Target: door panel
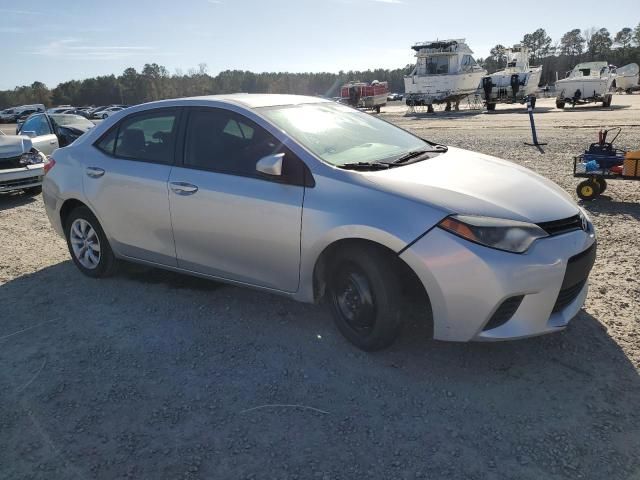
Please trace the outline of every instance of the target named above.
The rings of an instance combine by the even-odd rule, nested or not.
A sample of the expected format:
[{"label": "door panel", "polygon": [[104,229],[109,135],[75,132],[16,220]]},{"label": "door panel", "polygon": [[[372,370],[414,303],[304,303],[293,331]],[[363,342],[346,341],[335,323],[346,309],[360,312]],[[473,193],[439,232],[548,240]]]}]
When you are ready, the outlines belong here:
[{"label": "door panel", "polygon": [[255,178],[198,170],[174,167],[169,178],[170,183],[183,183],[198,187],[196,192],[177,193],[170,189],[171,215],[179,267],[233,280],[290,292],[298,290],[301,219],[304,187],[282,184]]},{"label": "door panel", "polygon": [[53,151],[57,149],[59,145],[57,136],[54,134],[47,134],[32,138],[32,143],[35,148],[46,155],[52,155]]},{"label": "door panel", "polygon": [[98,140],[85,157],[83,183],[86,196],[100,219],[106,232],[118,253],[131,257],[171,266],[177,266],[169,209],[168,181],[174,159],[177,132],[180,122],[180,111],[175,109],[154,109],[127,116]]},{"label": "door panel", "polygon": [[[175,250],[171,228],[167,187],[171,166],[110,157],[97,150],[87,163],[83,179],[85,195],[99,218],[105,231],[119,253],[131,257],[176,267]],[[105,171],[100,176],[100,169]]]}]

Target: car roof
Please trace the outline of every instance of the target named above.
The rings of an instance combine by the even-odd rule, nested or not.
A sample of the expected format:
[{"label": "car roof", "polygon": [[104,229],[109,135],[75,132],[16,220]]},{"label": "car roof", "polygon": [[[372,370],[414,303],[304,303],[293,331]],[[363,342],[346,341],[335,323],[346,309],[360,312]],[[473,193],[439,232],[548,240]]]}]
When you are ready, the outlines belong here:
[{"label": "car roof", "polygon": [[331,102],[331,100],[319,97],[287,94],[263,94],[241,93],[236,93],[232,94],[211,95],[207,96],[190,97],[179,99],[174,99],[173,101],[187,100],[206,101],[212,101],[239,105],[250,109],[262,107],[277,106],[296,105],[312,103]]}]

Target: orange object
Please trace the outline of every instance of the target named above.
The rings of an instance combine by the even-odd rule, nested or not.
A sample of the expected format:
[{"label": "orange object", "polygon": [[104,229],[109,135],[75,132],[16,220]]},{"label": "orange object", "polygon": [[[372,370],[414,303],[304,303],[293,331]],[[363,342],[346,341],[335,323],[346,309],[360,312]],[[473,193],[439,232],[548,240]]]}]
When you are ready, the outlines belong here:
[{"label": "orange object", "polygon": [[623,165],[623,175],[628,176],[636,177],[640,176],[640,151],[631,151],[626,153]]}]

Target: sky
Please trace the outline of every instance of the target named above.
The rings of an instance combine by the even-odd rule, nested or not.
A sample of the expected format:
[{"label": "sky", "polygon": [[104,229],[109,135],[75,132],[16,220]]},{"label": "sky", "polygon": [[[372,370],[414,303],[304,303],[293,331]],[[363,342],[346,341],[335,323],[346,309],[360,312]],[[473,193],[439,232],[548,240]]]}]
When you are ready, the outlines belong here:
[{"label": "sky", "polygon": [[603,1],[562,2],[543,0],[527,3],[506,1],[489,3],[478,0],[437,1],[425,0],[57,0],[31,0],[27,2],[0,0],[0,90],[40,81],[52,88],[62,81],[112,74],[120,75],[126,67],[140,68],[146,63],[159,63],[173,73],[178,69],[185,73],[204,62],[212,75],[227,69],[261,71],[330,71],[376,68],[397,68],[413,62],[411,45],[420,41],[451,38],[465,38],[477,57],[485,57],[495,44],[509,45],[520,41],[524,35],[542,26],[555,41],[572,28],[607,27],[613,34],[626,26],[633,27],[640,22],[640,0],[610,0],[603,12]]}]

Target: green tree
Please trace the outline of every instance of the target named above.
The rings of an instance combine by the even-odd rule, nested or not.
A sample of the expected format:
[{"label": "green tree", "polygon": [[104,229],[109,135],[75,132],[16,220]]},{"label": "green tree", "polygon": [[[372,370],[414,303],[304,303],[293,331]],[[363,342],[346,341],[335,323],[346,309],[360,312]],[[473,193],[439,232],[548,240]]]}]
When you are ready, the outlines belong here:
[{"label": "green tree", "polygon": [[618,32],[616,34],[614,38],[614,42],[622,47],[624,53],[631,45],[633,41],[633,29],[628,27],[624,27]]},{"label": "green tree", "polygon": [[536,63],[545,57],[552,53],[552,40],[550,36],[548,36],[545,30],[539,27],[535,32],[524,35],[522,43],[525,46],[530,49],[532,63]]},{"label": "green tree", "polygon": [[573,29],[563,35],[560,41],[560,53],[572,57],[576,57],[580,56],[583,52],[586,41],[582,35],[580,29]]},{"label": "green tree", "polygon": [[609,31],[605,28],[601,28],[592,35],[588,43],[588,50],[592,60],[600,59],[607,60],[605,58],[611,49],[613,43]]}]

